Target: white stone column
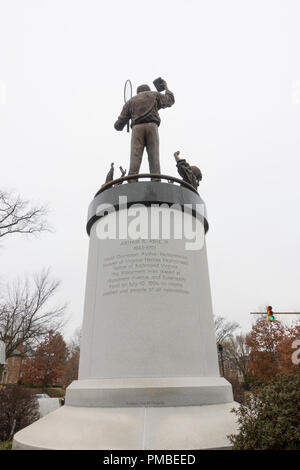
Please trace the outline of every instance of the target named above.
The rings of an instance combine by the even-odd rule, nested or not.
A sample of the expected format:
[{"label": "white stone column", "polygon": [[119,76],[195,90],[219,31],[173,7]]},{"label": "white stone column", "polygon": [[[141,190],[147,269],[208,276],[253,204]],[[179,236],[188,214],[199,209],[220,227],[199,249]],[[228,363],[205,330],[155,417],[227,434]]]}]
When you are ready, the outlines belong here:
[{"label": "white stone column", "polygon": [[[65,405],[14,435],[13,449],[146,449],[221,449],[231,447],[227,436],[237,431],[237,424],[231,410],[234,405],[231,385],[219,375],[204,230],[208,229],[207,217],[195,212],[195,207],[204,202],[192,188],[157,182],[141,182],[116,186],[98,193],[90,205],[87,227],[90,236],[79,376],[67,389]],[[184,231],[185,236],[177,238],[182,219],[197,226],[196,234],[200,249],[192,250],[189,230]],[[118,215],[115,227],[123,232],[121,237],[105,239],[100,235],[113,228],[114,212]],[[97,212],[100,204],[111,204],[114,209],[109,215]],[[128,215],[119,201],[119,195],[128,197],[130,211]],[[145,233],[145,223],[150,220],[153,231],[150,237]],[[182,209],[187,202],[193,210],[183,214]],[[134,208],[134,203],[143,203],[140,212]],[[131,238],[139,230],[140,240]],[[171,225],[170,238],[164,233]],[[158,209],[157,204],[166,203],[165,207]],[[167,223],[172,212],[173,223]],[[178,209],[169,209],[175,202]],[[161,218],[156,217],[161,210]]]},{"label": "white stone column", "polygon": [[[161,406],[197,405],[232,402],[231,385],[219,374],[206,249],[203,224],[197,219],[199,249],[194,249],[193,243],[185,237],[178,240],[180,223],[184,234],[184,221],[190,223],[195,216],[167,208],[142,207],[139,211],[139,222],[150,231],[151,220],[158,221],[160,235],[171,226],[170,237],[155,239],[101,239],[101,234],[110,227],[120,227],[115,221],[121,220],[122,228],[127,214],[125,209],[105,216],[94,223],[91,229],[87,275],[85,304],[80,357],[79,379],[68,388],[66,401],[68,405],[85,406]],[[127,222],[130,233],[132,216]]]}]

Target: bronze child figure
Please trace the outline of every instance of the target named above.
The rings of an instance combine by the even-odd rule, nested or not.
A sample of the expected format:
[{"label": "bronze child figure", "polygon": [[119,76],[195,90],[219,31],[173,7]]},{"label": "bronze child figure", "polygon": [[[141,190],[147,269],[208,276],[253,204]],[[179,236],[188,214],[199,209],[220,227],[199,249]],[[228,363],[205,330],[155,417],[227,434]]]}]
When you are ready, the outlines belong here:
[{"label": "bronze child figure", "polygon": [[178,172],[185,182],[189,183],[190,184],[196,189],[198,188],[199,184],[202,179],[202,174],[199,168],[195,166],[190,166],[186,160],[184,159],[180,159],[179,156],[180,152],[176,151],[174,154],[175,159],[177,163],[177,168]]}]

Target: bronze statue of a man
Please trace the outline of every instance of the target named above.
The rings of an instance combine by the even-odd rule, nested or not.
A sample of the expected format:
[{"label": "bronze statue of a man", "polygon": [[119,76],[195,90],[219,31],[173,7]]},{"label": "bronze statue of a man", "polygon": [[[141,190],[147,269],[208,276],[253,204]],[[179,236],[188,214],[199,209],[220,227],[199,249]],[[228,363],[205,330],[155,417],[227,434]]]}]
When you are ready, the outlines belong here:
[{"label": "bronze statue of a man", "polygon": [[130,166],[128,175],[138,174],[141,164],[145,146],[148,156],[150,174],[160,174],[159,147],[158,127],[160,123],[159,109],[169,107],[173,105],[175,101],[173,93],[167,88],[167,83],[163,80],[162,82],[165,90],[165,94],[155,91],[151,91],[148,85],[142,85],[137,88],[137,95],[126,102],[117,121],[114,124],[115,129],[121,131],[129,121],[131,119],[132,134],[131,141]]}]

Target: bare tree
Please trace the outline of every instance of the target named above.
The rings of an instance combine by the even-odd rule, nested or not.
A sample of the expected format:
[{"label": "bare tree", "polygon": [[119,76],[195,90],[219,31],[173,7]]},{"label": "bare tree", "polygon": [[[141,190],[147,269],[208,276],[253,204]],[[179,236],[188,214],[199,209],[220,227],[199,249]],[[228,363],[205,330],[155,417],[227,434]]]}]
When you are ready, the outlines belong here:
[{"label": "bare tree", "polygon": [[224,359],[227,363],[227,367],[233,372],[243,377],[244,381],[246,381],[249,374],[248,371],[249,354],[250,350],[249,346],[247,344],[247,335],[240,334],[233,337],[232,335],[226,338],[223,344],[224,350]]},{"label": "bare tree", "polygon": [[79,326],[75,331],[68,345],[68,356],[65,365],[63,381],[65,387],[69,386],[69,384],[78,379],[80,349],[81,329]]},{"label": "bare tree", "polygon": [[[19,352],[24,355],[33,349],[37,344],[50,330],[59,331],[65,323],[64,314],[66,305],[54,305],[52,301],[59,287],[59,281],[50,279],[49,271],[44,271],[40,274],[35,276],[31,282],[27,279],[22,283],[18,282],[11,287],[8,287],[6,295],[0,299],[0,339],[5,343],[6,355],[6,359],[15,355],[15,351],[19,348]],[[0,368],[0,377],[2,372]]]},{"label": "bare tree", "polygon": [[41,205],[32,205],[26,200],[21,199],[20,195],[16,195],[12,192],[2,191],[0,189],[0,237],[15,233],[32,234],[50,230],[45,217],[47,213],[47,209]]},{"label": "bare tree", "polygon": [[69,341],[67,345],[68,346],[68,350],[71,352],[75,351],[79,353],[80,351],[80,346],[82,330],[81,325],[74,330],[74,331],[72,336]]},{"label": "bare tree", "polygon": [[4,441],[12,439],[13,435],[20,430],[37,420],[40,416],[38,402],[30,390],[18,387],[9,387],[0,389],[0,441]]},{"label": "bare tree", "polygon": [[214,320],[216,337],[217,344],[222,343],[227,338],[235,332],[240,326],[237,322],[233,321],[226,320],[226,318],[221,316],[217,316]]}]

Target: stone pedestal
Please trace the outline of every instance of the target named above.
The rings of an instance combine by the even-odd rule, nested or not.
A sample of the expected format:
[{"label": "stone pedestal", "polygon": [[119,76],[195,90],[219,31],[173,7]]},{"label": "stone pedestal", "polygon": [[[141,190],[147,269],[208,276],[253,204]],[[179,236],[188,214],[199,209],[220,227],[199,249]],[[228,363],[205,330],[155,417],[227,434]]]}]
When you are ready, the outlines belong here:
[{"label": "stone pedestal", "polygon": [[113,408],[64,406],[16,434],[14,440],[13,448],[25,450],[41,450],[45,449],[56,450],[155,450],[229,449],[229,443],[226,435],[236,432],[236,425],[230,412],[232,403],[213,405],[146,408],[147,407]]},{"label": "stone pedestal", "polygon": [[184,187],[158,182],[139,182],[116,186],[97,195],[90,206],[87,226],[90,240],[83,327],[81,345],[79,378],[68,387],[66,395],[66,406],[16,434],[13,448],[78,449],[192,449],[229,447],[227,435],[235,431],[236,425],[230,410],[233,406],[232,386],[219,375],[204,232],[208,229],[204,204],[198,194]]}]

